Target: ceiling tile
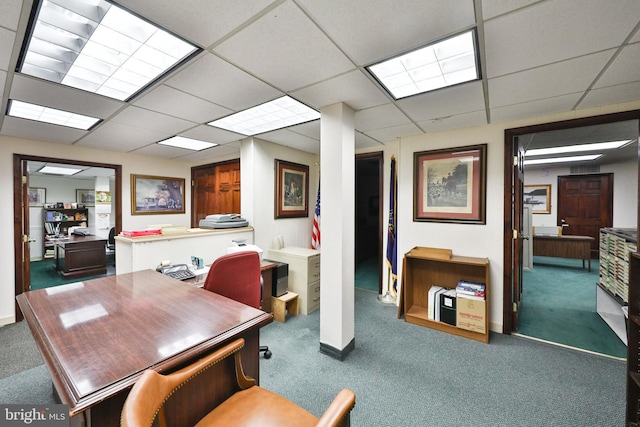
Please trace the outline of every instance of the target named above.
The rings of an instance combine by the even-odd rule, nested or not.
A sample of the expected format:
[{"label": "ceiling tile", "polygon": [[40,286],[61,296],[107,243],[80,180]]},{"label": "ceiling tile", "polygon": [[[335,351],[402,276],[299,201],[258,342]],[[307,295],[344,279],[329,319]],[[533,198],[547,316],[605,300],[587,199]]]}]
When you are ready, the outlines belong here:
[{"label": "ceiling tile", "polygon": [[598,88],[620,84],[640,81],[640,71],[638,67],[640,59],[640,43],[624,47],[619,54],[593,87]]},{"label": "ceiling tile", "polygon": [[640,81],[631,83],[590,90],[579,106],[579,108],[588,108],[620,103],[636,101],[640,99]]},{"label": "ceiling tile", "polygon": [[261,139],[292,148],[304,151],[318,154],[320,150],[320,140],[308,137],[296,132],[291,131],[287,128],[265,133],[255,137]]},{"label": "ceiling tile", "polygon": [[[594,80],[602,68],[613,55],[613,51],[607,51],[528,70],[488,80],[490,107],[494,108],[575,93],[583,94]],[[548,76],[555,76],[551,80]]]},{"label": "ceiling tile", "polygon": [[515,104],[503,107],[491,108],[491,123],[496,123],[537,117],[571,110],[582,94],[569,94],[571,95],[558,96],[520,104]]},{"label": "ceiling tile", "polygon": [[355,138],[355,149],[365,149],[376,148],[382,149],[384,145],[369,136],[356,131]]},{"label": "ceiling tile", "polygon": [[344,55],[308,18],[294,3],[285,2],[260,18],[250,26],[246,27],[223,42],[215,48],[215,52],[263,80],[272,82],[278,88],[286,92],[326,79],[354,68],[353,64]]},{"label": "ceiling tile", "polygon": [[0,28],[0,70],[8,71],[9,69],[16,33],[12,31],[7,30],[3,28]]},{"label": "ceiling tile", "polygon": [[354,110],[358,110],[388,103],[390,99],[377,89],[376,85],[364,75],[362,71],[358,70],[354,70],[347,73],[291,93],[292,96],[300,101],[319,109],[340,102],[347,104]]},{"label": "ceiling tile", "polygon": [[391,103],[355,112],[354,118],[355,126],[357,130],[365,132],[370,130],[379,129],[392,126],[406,125],[412,123],[396,106]]},{"label": "ceiling tile", "polygon": [[315,120],[303,123],[286,128],[291,131],[319,141],[320,139],[320,134],[321,120]]},{"label": "ceiling tile", "polygon": [[454,86],[407,98],[397,101],[398,106],[414,121],[419,121],[430,120],[438,118],[444,118],[464,113],[475,111],[484,110],[485,106],[482,82],[475,81]]},{"label": "ceiling tile", "polygon": [[633,0],[623,0],[612,2],[605,2],[598,0],[566,0],[562,1],[544,1],[484,23],[487,74],[489,78],[507,74],[612,48],[623,42],[637,24],[640,13],[640,2]]},{"label": "ceiling tile", "polygon": [[113,122],[109,122],[100,126],[90,134],[80,140],[76,145],[90,147],[112,151],[123,152],[129,152],[172,136],[170,133],[164,133],[156,131]]},{"label": "ceiling tile", "polygon": [[31,77],[16,73],[14,75],[13,82],[10,94],[11,98],[67,111],[104,119],[110,116],[125,105],[125,103],[98,95]]},{"label": "ceiling tile", "polygon": [[187,7],[177,4],[175,0],[119,0],[118,3],[140,14],[153,22],[169,30],[179,34],[191,41],[196,43],[203,47],[209,46],[250,19],[256,14],[273,2],[273,0],[234,0],[232,7],[227,0],[190,0]]},{"label": "ceiling tile", "polygon": [[86,131],[29,120],[9,116],[5,116],[2,126],[1,134],[44,141],[66,144],[70,144],[87,134]]},{"label": "ceiling tile", "polygon": [[363,133],[376,140],[384,143],[387,142],[393,142],[397,140],[397,138],[406,137],[421,134],[423,133],[416,125],[412,124],[408,124],[406,125],[382,128],[384,129],[370,130]]},{"label": "ceiling tile", "polygon": [[170,159],[174,159],[193,152],[192,150],[183,149],[159,144],[151,144],[134,150],[130,153],[140,155],[154,157]]},{"label": "ceiling tile", "polygon": [[17,31],[18,27],[18,23],[20,16],[23,0],[3,0],[0,4],[0,27],[4,27],[12,30]]},{"label": "ceiling tile", "polygon": [[482,0],[482,11],[484,20],[488,20],[502,14],[504,14],[540,1],[541,0]]},{"label": "ceiling tile", "polygon": [[222,145],[226,144],[246,138],[246,136],[208,125],[200,125],[179,134],[182,136],[214,143]]},{"label": "ceiling tile", "polygon": [[126,108],[113,117],[112,122],[114,123],[128,125],[134,127],[140,127],[157,130],[157,131],[172,134],[179,133],[195,126],[195,123],[166,115],[134,106],[131,106]]},{"label": "ceiling tile", "polygon": [[213,147],[209,149],[184,155],[179,158],[179,160],[199,163],[203,162],[216,160],[217,162],[221,157],[230,158],[240,158],[240,142],[238,141],[229,144]]},{"label": "ceiling tile", "polygon": [[427,133],[471,127],[486,125],[487,123],[487,118],[485,110],[453,115],[447,118],[422,121],[417,123],[418,126]]},{"label": "ceiling tile", "polygon": [[359,65],[368,65],[373,62],[387,58],[428,43],[447,35],[451,35],[475,24],[474,0],[428,0],[378,1],[364,0],[326,0],[322,1],[310,0],[297,0],[307,12],[332,39],[340,47]]},{"label": "ceiling tile", "polygon": [[274,99],[284,94],[210,53],[205,53],[197,60],[192,63],[185,69],[175,76],[167,80],[165,84],[216,104],[235,111],[239,111]]},{"label": "ceiling tile", "polygon": [[133,103],[134,105],[175,117],[199,123],[208,122],[227,115],[231,114],[233,111],[204,100],[197,97],[164,85],[161,85]]}]

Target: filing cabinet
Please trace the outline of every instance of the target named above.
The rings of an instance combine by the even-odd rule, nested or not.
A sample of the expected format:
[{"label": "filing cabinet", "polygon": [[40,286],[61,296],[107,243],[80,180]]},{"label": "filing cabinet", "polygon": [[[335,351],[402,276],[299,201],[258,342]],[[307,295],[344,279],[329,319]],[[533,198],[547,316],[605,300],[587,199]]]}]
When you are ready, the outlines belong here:
[{"label": "filing cabinet", "polygon": [[299,295],[299,309],[300,313],[306,315],[318,309],[320,305],[320,252],[312,249],[296,247],[286,247],[279,249],[270,249],[268,252],[268,259],[288,264],[288,290]]}]

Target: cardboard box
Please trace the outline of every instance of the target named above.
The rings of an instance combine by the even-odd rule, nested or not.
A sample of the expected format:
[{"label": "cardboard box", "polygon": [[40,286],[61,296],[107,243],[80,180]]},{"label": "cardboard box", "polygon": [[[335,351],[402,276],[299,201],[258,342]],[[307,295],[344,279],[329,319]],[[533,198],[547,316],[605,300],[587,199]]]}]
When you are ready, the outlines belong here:
[{"label": "cardboard box", "polygon": [[486,333],[486,301],[466,298],[458,294],[456,312],[456,326],[459,328],[480,333]]}]

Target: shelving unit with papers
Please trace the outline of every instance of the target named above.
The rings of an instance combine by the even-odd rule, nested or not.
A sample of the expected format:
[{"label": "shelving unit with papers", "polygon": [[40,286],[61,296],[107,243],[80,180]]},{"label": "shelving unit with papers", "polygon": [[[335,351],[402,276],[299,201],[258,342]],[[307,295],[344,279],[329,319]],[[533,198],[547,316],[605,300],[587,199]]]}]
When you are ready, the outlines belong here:
[{"label": "shelving unit with papers", "polygon": [[[416,247],[404,255],[402,278],[401,299],[398,311],[398,319],[403,315],[405,321],[482,342],[489,343],[488,319],[489,315],[489,262],[487,258],[466,257],[452,255],[451,251],[447,249]],[[428,312],[428,295],[430,287],[435,285],[455,289],[460,280],[483,283],[485,284],[485,300],[484,333],[463,329],[446,323],[429,319]]]},{"label": "shelving unit with papers", "polygon": [[626,383],[626,426],[640,426],[640,254],[634,251],[629,258],[629,270],[628,319],[627,323],[628,333],[627,374]]},{"label": "shelving unit with papers", "polygon": [[88,223],[88,208],[67,209],[57,208],[43,208],[44,235],[43,244],[43,253],[45,259],[54,258],[54,244],[47,239],[48,236],[53,236],[57,233],[64,236],[68,235],[68,227],[77,226],[87,227]]}]

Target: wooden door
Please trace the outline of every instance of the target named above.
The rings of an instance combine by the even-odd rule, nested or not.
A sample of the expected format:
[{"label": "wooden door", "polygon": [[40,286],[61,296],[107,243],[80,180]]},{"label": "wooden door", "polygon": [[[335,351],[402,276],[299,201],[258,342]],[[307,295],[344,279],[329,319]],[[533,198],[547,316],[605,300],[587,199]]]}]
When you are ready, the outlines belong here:
[{"label": "wooden door", "polygon": [[214,214],[231,213],[241,213],[240,198],[240,160],[220,164],[206,165],[192,169],[192,226],[197,227],[199,221],[208,215]]},{"label": "wooden door", "polygon": [[522,304],[523,258],[524,239],[530,239],[524,227],[524,161],[525,153],[524,148],[520,142],[520,138],[515,137],[514,146],[515,155],[514,157],[513,184],[512,188],[513,194],[512,212],[513,220],[513,247],[512,251],[513,255],[513,284],[512,303],[513,307],[512,318],[512,330],[518,331],[518,313]]},{"label": "wooden door", "polygon": [[[16,251],[14,271],[15,271],[15,282],[14,284],[16,296],[30,290],[30,261],[29,212],[29,201],[28,196],[29,180],[28,165],[26,160],[22,160],[14,155],[14,165],[13,169],[14,183],[14,211],[20,212],[20,215],[14,215],[14,250]],[[23,321],[23,315],[16,302],[15,307],[15,313],[16,321]]]},{"label": "wooden door", "polygon": [[593,175],[558,176],[558,197],[557,226],[563,226],[562,235],[573,235],[590,236],[594,238],[591,244],[592,258],[599,258],[599,234],[600,228],[613,226],[613,174],[595,174]]}]

